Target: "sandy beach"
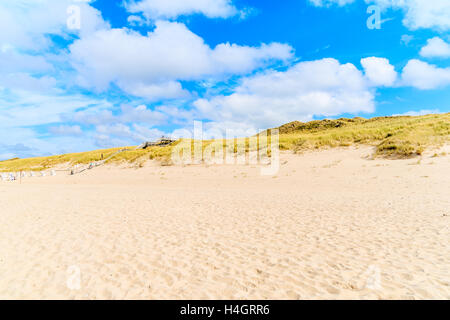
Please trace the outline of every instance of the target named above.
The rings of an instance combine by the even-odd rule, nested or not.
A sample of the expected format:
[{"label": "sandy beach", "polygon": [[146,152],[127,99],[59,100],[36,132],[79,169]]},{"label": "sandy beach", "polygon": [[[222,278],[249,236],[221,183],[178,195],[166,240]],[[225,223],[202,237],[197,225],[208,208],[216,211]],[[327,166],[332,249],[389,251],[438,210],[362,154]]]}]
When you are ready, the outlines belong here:
[{"label": "sandy beach", "polygon": [[55,176],[28,178],[12,182],[0,182],[0,299],[450,299],[450,154],[432,157],[434,151],[419,158],[399,160],[370,159],[372,148],[361,147],[310,152],[300,155],[281,153],[281,171],[275,176],[261,176],[257,166],[227,165],[160,166],[150,162],[142,168],[126,168],[114,165],[101,167],[73,176],[60,172]]}]

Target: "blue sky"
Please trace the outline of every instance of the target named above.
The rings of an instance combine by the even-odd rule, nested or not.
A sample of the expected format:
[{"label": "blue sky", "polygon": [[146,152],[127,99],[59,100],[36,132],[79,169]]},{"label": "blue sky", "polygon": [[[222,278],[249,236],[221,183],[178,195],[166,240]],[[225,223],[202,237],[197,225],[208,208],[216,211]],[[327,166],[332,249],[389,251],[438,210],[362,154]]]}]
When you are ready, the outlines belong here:
[{"label": "blue sky", "polygon": [[[0,3],[0,159],[46,155],[136,144],[165,135],[187,136],[194,120],[204,120],[205,137],[219,136],[226,131],[240,136],[295,120],[307,121],[316,119],[361,116],[366,117],[402,114],[412,115],[450,111],[450,2],[446,0],[290,0],[279,1],[259,0],[139,0],[130,1],[17,0]],[[380,28],[368,28],[367,20],[379,14]]]}]

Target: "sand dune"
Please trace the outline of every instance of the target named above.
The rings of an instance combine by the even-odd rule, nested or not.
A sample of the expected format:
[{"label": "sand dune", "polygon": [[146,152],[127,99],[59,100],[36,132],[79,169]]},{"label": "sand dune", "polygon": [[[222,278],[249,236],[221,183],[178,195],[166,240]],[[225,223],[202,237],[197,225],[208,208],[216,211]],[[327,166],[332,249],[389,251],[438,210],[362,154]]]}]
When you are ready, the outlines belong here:
[{"label": "sand dune", "polygon": [[370,148],[350,148],[307,153],[303,155],[282,154],[280,173],[274,177],[261,176],[256,166],[212,166],[160,167],[150,163],[144,168],[101,167],[76,176],[60,175],[55,177],[27,178],[19,182],[0,182],[0,299],[46,298],[69,299],[323,299],[450,299],[450,156],[431,157],[425,154],[421,160],[371,160],[365,157],[372,153]]}]

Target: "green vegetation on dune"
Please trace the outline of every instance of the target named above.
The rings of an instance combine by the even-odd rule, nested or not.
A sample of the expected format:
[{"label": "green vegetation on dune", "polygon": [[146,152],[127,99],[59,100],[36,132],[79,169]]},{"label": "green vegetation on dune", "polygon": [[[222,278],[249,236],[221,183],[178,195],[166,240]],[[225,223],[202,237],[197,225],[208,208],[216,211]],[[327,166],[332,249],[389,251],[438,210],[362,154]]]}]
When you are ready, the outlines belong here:
[{"label": "green vegetation on dune", "polygon": [[[13,159],[0,162],[0,172],[23,171],[39,171],[54,167],[58,165],[65,164],[69,167],[78,164],[87,164],[109,158],[112,155],[123,148],[114,148],[110,149],[107,149],[76,153],[44,157],[40,157],[24,159]],[[161,159],[170,157],[171,153],[171,149],[162,147],[153,147],[143,150],[134,150],[134,147],[129,147],[130,150],[119,153],[107,161],[107,163],[124,162],[135,162],[140,160],[144,161],[148,159]]]},{"label": "green vegetation on dune", "polygon": [[284,125],[279,128],[280,136],[280,149],[301,151],[326,147],[349,146],[356,144],[363,144],[376,146],[376,155],[392,157],[409,157],[421,154],[427,147],[440,145],[448,141],[450,137],[450,113],[412,117],[408,116],[390,117],[381,117],[369,119],[360,118],[314,121],[306,123],[295,122]]},{"label": "green vegetation on dune", "polygon": [[[329,120],[321,120],[304,123],[296,121],[284,125],[278,128],[280,135],[280,149],[301,152],[309,150],[331,147],[348,146],[358,144],[372,145],[376,147],[376,156],[399,158],[412,157],[420,154],[427,148],[444,144],[450,140],[450,113],[412,117],[408,116],[390,117],[381,117],[369,119],[360,118]],[[77,164],[87,164],[107,158],[123,148],[108,149],[46,157],[23,159],[13,159],[0,162],[0,172],[42,170],[54,167],[63,164],[70,166]],[[135,150],[131,146],[128,151],[120,153],[109,159],[108,163],[126,162],[135,163],[141,163],[150,159],[160,160],[164,164],[170,163],[170,157],[172,153],[172,148],[178,143],[186,143],[186,139],[167,147],[150,147],[144,150]],[[203,141],[203,149],[214,143],[223,143],[223,141],[211,141]],[[248,151],[248,139],[237,139],[237,143],[244,143]]]}]

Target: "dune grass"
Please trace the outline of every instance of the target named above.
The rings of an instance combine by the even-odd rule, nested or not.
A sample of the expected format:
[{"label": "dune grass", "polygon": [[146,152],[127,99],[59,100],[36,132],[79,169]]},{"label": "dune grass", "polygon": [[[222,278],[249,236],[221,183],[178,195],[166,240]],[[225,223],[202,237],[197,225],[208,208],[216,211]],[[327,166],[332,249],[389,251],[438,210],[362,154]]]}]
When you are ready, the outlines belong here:
[{"label": "dune grass", "polygon": [[[444,144],[450,140],[450,113],[412,117],[408,116],[392,117],[381,117],[369,119],[360,118],[329,120],[321,120],[304,123],[296,121],[284,125],[278,128],[280,134],[279,138],[281,150],[291,150],[297,152],[303,152],[308,150],[355,145],[360,144],[376,146],[375,156],[380,156],[392,158],[405,158],[420,155],[427,148]],[[107,158],[122,148],[108,149],[45,157],[0,161],[0,172],[23,171],[38,171],[64,164],[68,167],[78,164],[87,164]],[[160,160],[162,164],[170,164],[170,157],[174,146],[178,144],[193,143],[192,140],[184,139],[166,147],[151,147],[144,150],[135,150],[130,146],[128,151],[120,153],[109,159],[108,163],[126,162],[131,163],[142,163],[150,159]],[[243,144],[246,151],[250,150],[249,139],[236,139],[232,152],[237,152],[237,143]],[[210,140],[202,142],[202,150],[216,143],[225,146],[225,142],[221,140]]]},{"label": "dune grass", "polygon": [[[29,171],[40,171],[54,167],[58,165],[62,165],[66,164],[68,168],[77,164],[87,164],[105,159],[106,159],[118,151],[125,148],[113,148],[111,149],[107,149],[60,155],[45,157],[41,157],[22,159],[13,159],[0,162],[0,172]],[[143,161],[150,159],[162,159],[170,157],[171,149],[162,147],[153,147],[143,150],[133,150],[135,147],[124,147],[130,150],[119,153],[107,161],[107,163],[127,162],[132,163],[140,160]]]},{"label": "dune grass", "polygon": [[428,147],[441,145],[450,140],[450,113],[445,114],[431,115],[413,117],[406,116],[396,117],[383,117],[368,119],[361,118],[314,121],[306,123],[294,122],[280,127],[280,149],[288,150],[301,151],[326,147],[348,146],[358,144],[372,145],[376,147],[376,155],[381,156],[405,158],[420,155]]}]

